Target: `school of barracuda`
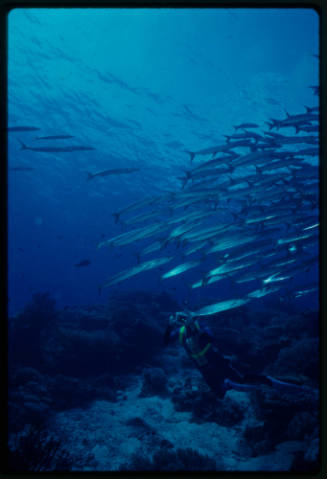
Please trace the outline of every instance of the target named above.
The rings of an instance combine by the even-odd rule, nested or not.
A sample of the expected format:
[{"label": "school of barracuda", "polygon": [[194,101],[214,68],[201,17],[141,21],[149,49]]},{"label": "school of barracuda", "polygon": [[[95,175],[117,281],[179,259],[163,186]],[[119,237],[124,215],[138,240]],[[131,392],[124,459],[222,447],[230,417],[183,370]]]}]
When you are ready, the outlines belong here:
[{"label": "school of barracuda", "polygon": [[[306,274],[318,261],[319,225],[319,173],[318,169],[319,147],[319,107],[306,107],[306,112],[287,116],[283,119],[270,119],[267,123],[269,130],[262,128],[261,134],[252,132],[260,126],[249,122],[235,126],[236,134],[227,135],[224,143],[197,151],[188,152],[191,162],[186,158],[185,176],[179,177],[181,184],[180,189],[142,200],[114,213],[115,221],[128,225],[147,223],[98,244],[98,248],[105,246],[119,247],[149,238],[155,239],[137,253],[138,264],[111,277],[103,286],[116,284],[144,271],[160,267],[173,260],[182,257],[182,261],[161,274],[162,281],[198,269],[199,275],[197,281],[188,283],[190,290],[206,286],[230,278],[237,284],[260,280],[261,285],[243,297],[222,301],[203,307],[194,313],[200,316],[213,314],[245,304],[251,300],[276,292],[287,282],[300,275],[304,283]],[[143,260],[148,254],[162,252],[173,242],[179,247],[180,256],[159,256],[151,260]],[[302,284],[293,291],[293,297],[297,298],[318,289],[318,284]],[[282,128],[295,129],[295,135],[283,135],[274,131]],[[137,216],[128,216],[133,212],[137,212]]]}]

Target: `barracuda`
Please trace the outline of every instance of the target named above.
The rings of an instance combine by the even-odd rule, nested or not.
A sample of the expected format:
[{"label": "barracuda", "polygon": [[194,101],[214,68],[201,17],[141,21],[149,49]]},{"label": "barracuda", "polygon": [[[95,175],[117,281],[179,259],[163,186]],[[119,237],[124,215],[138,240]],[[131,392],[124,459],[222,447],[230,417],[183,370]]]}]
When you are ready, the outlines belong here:
[{"label": "barracuda", "polygon": [[273,287],[267,288],[269,287],[263,287],[265,288],[255,290],[247,294],[247,297],[250,298],[260,298],[272,293],[279,291],[281,289],[278,287]]},{"label": "barracuda", "polygon": [[173,257],[163,257],[141,263],[134,267],[123,271],[114,276],[107,282],[102,286],[105,287],[118,283],[136,275],[142,272],[161,266],[165,264],[173,259]]},{"label": "barracuda", "polygon": [[203,155],[214,154],[220,152],[225,152],[229,150],[229,145],[223,144],[221,145],[219,145],[212,147],[207,148],[193,152],[191,151],[187,151],[189,154],[192,162],[195,156]]},{"label": "barracuda", "polygon": [[217,275],[209,278],[205,278],[205,277],[198,281],[192,284],[190,288],[195,289],[199,287],[203,287],[209,285],[213,283],[218,282],[225,279],[227,277],[224,275]]},{"label": "barracuda", "polygon": [[203,211],[199,210],[201,211],[193,211],[182,216],[177,218],[173,218],[172,220],[168,220],[168,224],[172,224],[178,222],[194,221],[195,220],[204,219],[213,216],[214,212]]},{"label": "barracuda", "polygon": [[286,136],[279,134],[267,132],[264,133],[271,136],[273,136],[277,140],[280,145],[291,144],[298,144],[302,143],[307,144],[316,144],[319,140],[317,136],[308,136],[310,135],[304,136]]},{"label": "barracuda", "polygon": [[128,174],[140,171],[140,168],[118,168],[116,169],[109,169],[100,171],[93,173],[89,173],[88,171],[88,175],[87,180],[90,180],[94,178],[99,176],[102,177],[113,175],[117,175]]},{"label": "barracuda", "polygon": [[206,241],[200,241],[200,242],[187,250],[184,254],[186,256],[190,255],[202,249],[208,245],[208,242]]},{"label": "barracuda", "polygon": [[199,225],[198,221],[197,223],[184,223],[173,230],[172,230],[167,239],[167,243],[168,242],[181,236],[185,233],[192,230],[198,226]]},{"label": "barracuda", "polygon": [[271,284],[269,283],[284,281],[291,278],[291,276],[277,276],[281,274],[281,272],[277,272],[264,279],[263,280],[263,284]]},{"label": "barracuda", "polygon": [[164,274],[160,277],[163,279],[172,278],[170,277],[176,276],[184,272],[201,264],[201,261],[190,261],[177,266]]},{"label": "barracuda", "polygon": [[235,238],[235,236],[230,238],[219,242],[211,247],[207,252],[207,254],[223,251],[242,245],[249,243],[258,238],[255,236],[245,236],[241,237],[239,236]]},{"label": "barracuda", "polygon": [[97,248],[100,248],[104,246],[115,246],[119,245],[120,246],[128,244],[139,239],[146,238],[159,231],[162,231],[167,228],[167,225],[159,224],[155,224],[144,227],[139,228],[126,233],[124,233],[104,241],[98,244]]},{"label": "barracuda", "polygon": [[226,230],[226,231],[236,227],[232,226],[220,225],[218,226],[209,227],[205,229],[204,229],[191,233],[187,233],[183,235],[183,240],[185,240],[188,242],[200,241],[202,240],[209,239],[216,236],[220,233]]},{"label": "barracuda", "polygon": [[206,275],[207,278],[218,275],[222,275],[225,274],[239,270],[241,270],[245,268],[254,264],[254,261],[250,261],[240,264],[229,264],[229,262],[227,262],[209,271]]},{"label": "barracuda", "polygon": [[281,245],[282,244],[286,244],[295,242],[304,240],[312,237],[312,234],[306,234],[304,235],[286,238],[282,238],[277,241],[277,244]]},{"label": "barracuda", "polygon": [[157,217],[161,212],[160,210],[158,211],[152,211],[148,213],[144,213],[140,215],[126,219],[122,222],[127,225],[134,224],[138,222],[146,221],[146,220]]},{"label": "barracuda", "polygon": [[160,250],[162,246],[162,241],[159,240],[152,243],[145,248],[140,252],[140,256],[145,256],[143,255],[149,254],[156,251]]},{"label": "barracuda", "polygon": [[233,299],[216,303],[211,305],[206,306],[198,310],[193,313],[197,316],[204,316],[209,315],[216,314],[220,312],[225,311],[239,307],[247,303],[250,300],[247,298],[245,299]]},{"label": "barracuda", "polygon": [[119,220],[120,216],[125,213],[130,212],[143,207],[146,206],[150,205],[156,202],[163,197],[161,196],[157,196],[153,197],[150,197],[140,201],[133,203],[119,211],[120,212],[112,213],[115,218],[115,222],[116,224]]},{"label": "barracuda", "polygon": [[[179,179],[185,183],[173,191],[132,204],[114,214],[117,222],[122,214],[145,208],[137,216],[126,218],[126,225],[148,220],[152,223],[102,242],[97,246],[112,245],[125,245],[157,235],[157,240],[141,250],[137,257],[162,249],[171,242],[178,246],[177,256],[183,258],[178,265],[161,275],[163,280],[176,277],[193,269],[194,282],[190,286],[190,290],[213,284],[211,292],[220,290],[214,283],[230,280],[236,285],[259,280],[262,286],[236,299],[218,302],[200,309],[196,313],[200,315],[216,314],[264,297],[283,288],[285,283],[290,290],[289,298],[298,287],[290,279],[300,275],[301,281],[306,279],[308,271],[318,263],[318,257],[311,254],[318,252],[319,200],[318,135],[285,135],[269,131],[275,128],[293,128],[297,131],[319,131],[319,125],[310,124],[318,119],[318,115],[313,114],[317,107],[310,107],[305,114],[291,115],[281,120],[270,119],[268,132],[264,127],[259,134],[244,130],[259,125],[241,122],[234,130],[243,129],[225,137],[229,140],[224,144],[189,152],[192,161],[195,157],[211,155],[185,170],[177,157],[172,167],[172,176],[177,169],[185,171],[185,177]],[[148,269],[155,267],[152,262],[146,262],[114,276],[107,284],[115,284]],[[192,262],[184,258],[197,253]],[[312,287],[304,285],[300,292]]]},{"label": "barracuda", "polygon": [[235,130],[247,128],[256,128],[260,125],[253,123],[241,123],[243,124],[237,125],[234,126]]}]

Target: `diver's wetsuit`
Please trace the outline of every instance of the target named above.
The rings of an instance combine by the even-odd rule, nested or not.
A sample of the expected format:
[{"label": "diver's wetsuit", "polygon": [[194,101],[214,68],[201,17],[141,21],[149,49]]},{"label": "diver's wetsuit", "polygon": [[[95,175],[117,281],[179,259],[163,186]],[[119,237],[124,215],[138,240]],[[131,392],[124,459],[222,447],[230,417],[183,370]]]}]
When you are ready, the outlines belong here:
[{"label": "diver's wetsuit", "polygon": [[256,389],[263,385],[273,386],[284,391],[290,391],[302,389],[301,386],[277,380],[269,376],[251,374],[243,375],[232,366],[230,360],[226,359],[216,346],[213,343],[214,339],[208,328],[200,328],[198,321],[194,320],[192,326],[182,325],[169,325],[165,334],[165,344],[167,345],[172,337],[177,336],[189,355],[193,360],[211,389],[219,398],[223,397],[227,389],[246,390]]}]

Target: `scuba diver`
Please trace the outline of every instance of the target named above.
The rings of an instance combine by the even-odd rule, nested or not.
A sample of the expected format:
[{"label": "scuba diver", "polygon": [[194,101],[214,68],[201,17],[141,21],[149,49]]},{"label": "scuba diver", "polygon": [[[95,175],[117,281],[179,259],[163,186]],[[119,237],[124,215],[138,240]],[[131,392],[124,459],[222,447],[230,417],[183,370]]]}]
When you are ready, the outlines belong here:
[{"label": "scuba diver", "polygon": [[195,314],[189,311],[182,311],[170,316],[164,339],[165,345],[168,345],[172,338],[178,336],[179,340],[184,347],[190,357],[195,363],[210,388],[220,399],[224,397],[225,393],[228,389],[233,389],[241,391],[246,391],[258,389],[264,385],[286,392],[295,392],[306,389],[304,386],[279,380],[267,375],[253,374],[249,374],[243,375],[232,365],[230,360],[225,357],[214,343],[214,338],[208,328],[200,327],[199,323]]}]

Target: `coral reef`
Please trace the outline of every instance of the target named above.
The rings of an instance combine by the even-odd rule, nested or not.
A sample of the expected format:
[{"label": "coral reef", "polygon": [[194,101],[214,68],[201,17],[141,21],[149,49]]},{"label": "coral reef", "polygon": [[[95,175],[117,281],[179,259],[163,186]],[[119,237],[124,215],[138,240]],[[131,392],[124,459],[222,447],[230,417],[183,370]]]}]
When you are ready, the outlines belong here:
[{"label": "coral reef", "polygon": [[53,329],[57,319],[58,314],[55,308],[55,302],[51,297],[49,292],[38,293],[33,296],[32,300],[19,315],[14,318],[10,318],[8,324],[9,333],[8,352],[9,368],[19,365],[27,366],[41,370],[43,365],[46,367],[48,363],[45,351],[47,343],[53,334]]},{"label": "coral reef", "polygon": [[318,397],[309,393],[305,392],[295,395],[285,395],[275,391],[269,391],[259,390],[253,396],[253,403],[255,406],[256,418],[263,424],[259,426],[249,426],[244,433],[244,437],[249,445],[252,449],[252,455],[255,456],[265,453],[271,450],[279,443],[289,440],[295,440],[302,441],[307,439],[307,438],[317,426],[319,418]]},{"label": "coral reef", "polygon": [[178,386],[173,389],[172,394],[172,400],[177,411],[188,411],[192,412],[192,420],[197,423],[210,422],[214,422],[222,426],[229,427],[233,426],[241,422],[244,417],[244,410],[240,405],[230,398],[218,399],[213,392],[211,392],[207,386],[199,381],[196,386],[192,386],[191,381],[186,380],[183,387]]},{"label": "coral reef", "polygon": [[319,384],[319,340],[316,338],[304,338],[292,341],[292,344],[285,348],[281,349],[275,363],[270,366],[269,370],[273,376],[274,374],[283,376],[287,375],[291,375],[297,378],[310,379],[312,383]]},{"label": "coral reef", "polygon": [[48,432],[46,425],[41,423],[41,424],[28,425],[22,432],[16,434],[8,449],[8,462],[7,467],[10,472],[18,471],[22,472],[31,471],[35,472],[52,471],[69,471],[73,463],[73,459],[71,455],[64,445],[62,440],[51,433]]},{"label": "coral reef", "polygon": [[[166,295],[155,295],[144,292],[112,293],[108,304],[56,310],[54,300],[46,293],[36,295],[23,312],[9,321],[9,402],[10,464],[18,470],[68,470],[76,467],[85,470],[105,460],[107,446],[105,441],[94,446],[96,462],[89,456],[84,464],[83,448],[74,451],[74,461],[66,454],[63,438],[55,436],[45,426],[38,428],[38,424],[55,423],[56,417],[67,412],[67,418],[76,409],[83,413],[96,401],[102,401],[110,411],[109,416],[116,419],[115,437],[109,441],[113,448],[125,433],[130,446],[128,457],[133,458],[120,466],[121,470],[150,471],[182,471],[224,470],[223,463],[217,461],[216,453],[211,450],[211,457],[201,454],[202,448],[176,449],[174,432],[175,422],[168,419],[174,414],[183,418],[187,412],[187,424],[191,431],[207,427],[222,428],[227,431],[237,425],[239,453],[254,460],[260,456],[274,453],[281,443],[296,442],[301,443],[290,468],[295,471],[315,470],[319,461],[319,408],[317,390],[319,372],[318,341],[315,328],[309,330],[308,321],[315,321],[314,313],[270,316],[267,311],[258,310],[255,318],[245,307],[240,311],[222,315],[219,322],[211,322],[210,327],[221,351],[243,373],[261,373],[305,383],[310,388],[293,396],[266,388],[250,393],[228,394],[221,400],[210,390],[200,372],[178,343],[164,348],[163,337],[169,311],[181,309]],[[166,411],[164,432],[156,426],[156,420],[163,420],[159,408]],[[121,408],[124,403],[128,412],[120,423]],[[43,445],[38,463],[35,455],[41,440]],[[67,439],[66,427],[71,425],[71,418],[61,429]],[[119,459],[113,467],[115,471],[123,459]],[[242,401],[242,394],[246,394],[247,400]],[[87,445],[92,440],[91,435],[87,439]]]},{"label": "coral reef", "polygon": [[142,453],[138,453],[134,454],[130,463],[121,465],[120,470],[139,471],[213,471],[217,470],[217,465],[214,459],[206,455],[204,455],[190,448],[182,449],[177,449],[175,452],[162,447],[150,458],[144,457]]},{"label": "coral reef", "polygon": [[140,397],[144,397],[156,395],[165,396],[168,394],[167,383],[167,376],[162,368],[148,368],[143,371],[143,382],[142,389],[140,393]]}]

